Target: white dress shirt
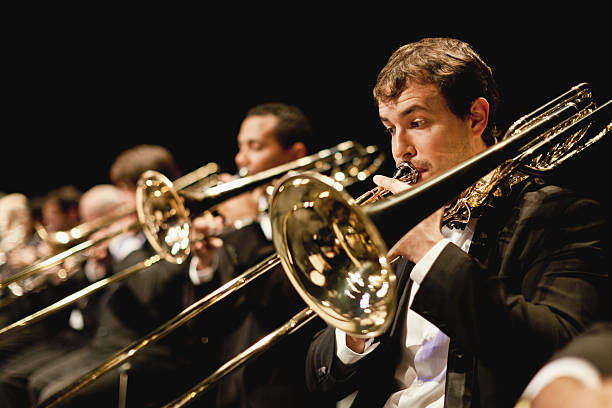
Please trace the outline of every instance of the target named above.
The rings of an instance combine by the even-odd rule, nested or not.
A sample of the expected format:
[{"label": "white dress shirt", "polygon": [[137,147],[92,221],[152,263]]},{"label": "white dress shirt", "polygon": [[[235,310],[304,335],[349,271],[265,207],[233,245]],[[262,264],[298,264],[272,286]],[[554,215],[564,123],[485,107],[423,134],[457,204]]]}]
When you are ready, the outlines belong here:
[{"label": "white dress shirt", "polygon": [[[385,408],[409,408],[421,407],[434,408],[443,407],[449,343],[450,339],[435,326],[408,307],[401,329],[403,345],[400,358],[396,367],[395,378],[400,390],[391,395],[385,404]],[[467,253],[469,249],[477,219],[472,219],[464,230],[442,228],[442,232],[445,238],[436,244],[413,268],[410,277],[413,281],[409,301],[410,306],[419,288],[431,266],[445,247],[452,242]],[[336,328],[337,356],[344,364],[351,364],[373,351],[381,343],[375,342],[371,339],[367,342],[364,353],[356,353],[346,346],[345,333]],[[356,396],[358,391],[337,402],[337,408],[349,408]]]}]

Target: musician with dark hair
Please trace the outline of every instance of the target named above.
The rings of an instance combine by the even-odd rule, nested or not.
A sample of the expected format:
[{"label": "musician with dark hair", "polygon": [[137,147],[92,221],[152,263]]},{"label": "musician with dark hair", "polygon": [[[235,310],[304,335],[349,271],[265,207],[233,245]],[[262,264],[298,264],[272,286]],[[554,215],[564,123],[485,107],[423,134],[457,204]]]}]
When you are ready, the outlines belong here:
[{"label": "musician with dark hair", "polygon": [[[192,246],[194,250],[192,273],[219,286],[240,275],[274,251],[271,241],[270,219],[267,215],[268,195],[262,186],[222,203],[217,210],[220,215],[214,218],[209,214],[194,219],[193,226],[196,231],[208,237]],[[208,393],[215,396],[215,408],[247,407],[279,408],[320,406],[306,392],[304,376],[304,357],[312,334],[324,326],[319,321],[284,340],[271,349],[221,379]],[[279,266],[272,269],[242,289],[205,312],[217,316],[215,330],[222,343],[219,364],[225,363],[281,325],[306,306]],[[236,165],[242,175],[255,175],[260,172],[304,157],[314,134],[309,121],[298,107],[282,103],[265,103],[249,108],[242,122],[237,137],[238,150],[235,156]],[[219,231],[224,231],[220,238],[209,235]]]},{"label": "musician with dark hair", "polygon": [[[536,177],[525,177],[484,208],[459,222],[441,225],[445,208],[431,209],[432,214],[408,231],[390,250],[389,258],[399,255],[403,259],[396,264],[398,278],[398,310],[389,330],[377,338],[365,340],[329,326],[314,336],[307,357],[307,384],[311,392],[335,401],[338,407],[512,407],[529,380],[546,359],[602,315],[605,283],[608,279],[608,268],[604,260],[604,215],[600,204],[565,188],[548,184]],[[492,71],[468,43],[448,38],[427,38],[404,46],[394,52],[378,77],[373,91],[380,118],[388,133],[395,162],[411,162],[419,172],[417,186],[485,150],[494,143],[496,114],[499,97]],[[375,183],[395,193],[413,188],[400,181],[379,175],[374,178]]]},{"label": "musician with dark hair", "polygon": [[[76,303],[70,308],[66,308],[41,321],[22,327],[11,333],[4,333],[0,335],[1,342],[16,338],[23,340],[30,338],[29,331],[38,332],[40,327],[45,327],[51,322],[55,322],[56,330],[37,333],[36,340],[19,350],[14,350],[0,366],[0,404],[5,408],[29,405],[28,386],[28,378],[35,371],[46,364],[55,364],[63,357],[88,343],[96,331],[98,320],[98,305],[100,298],[99,291]],[[110,269],[110,257],[106,245],[99,245],[89,253],[85,262],[81,265],[79,261],[75,261],[75,267],[67,281],[61,283],[56,287],[44,287],[38,289],[40,293],[49,296],[48,292],[52,289],[55,302],[106,276]],[[96,185],[84,193],[79,200],[79,218],[84,222],[90,222],[111,212],[123,203],[122,192],[114,185]],[[49,303],[44,303],[29,313],[37,312]],[[31,293],[23,297],[28,299]]]},{"label": "musician with dark hair", "polygon": [[[97,318],[95,329],[87,341],[62,354],[60,358],[42,363],[32,371],[25,382],[27,395],[13,395],[29,400],[14,404],[18,406],[46,403],[65,392],[70,391],[61,405],[72,406],[106,407],[125,397],[128,405],[148,406],[162,400],[169,400],[197,379],[191,376],[194,366],[205,366],[205,349],[199,338],[187,337],[184,331],[147,346],[145,351],[133,356],[127,365],[105,373],[74,393],[72,386],[80,379],[105,363],[121,350],[172,318],[187,306],[182,299],[185,286],[206,293],[207,289],[190,284],[186,266],[160,261],[129,277],[106,287],[97,294],[96,314]],[[111,166],[110,177],[114,183],[120,205],[135,204],[136,183],[142,172],[149,170],[163,171],[172,179],[181,174],[170,152],[162,146],[150,145],[138,145],[121,152]],[[141,231],[127,231],[104,243],[108,255],[107,268],[109,275],[124,271],[155,255],[154,249]],[[136,221],[134,213],[116,221],[107,228],[112,231]],[[120,376],[127,376],[129,385],[126,389],[120,387]],[[199,343],[199,348],[191,347],[191,343]]]}]

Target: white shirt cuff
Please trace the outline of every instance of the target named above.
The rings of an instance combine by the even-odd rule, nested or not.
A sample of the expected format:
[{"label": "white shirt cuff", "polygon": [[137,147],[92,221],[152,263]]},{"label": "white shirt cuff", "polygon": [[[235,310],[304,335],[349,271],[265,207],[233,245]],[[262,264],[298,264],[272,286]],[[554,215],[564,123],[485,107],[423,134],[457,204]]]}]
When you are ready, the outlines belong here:
[{"label": "white shirt cuff", "polygon": [[569,357],[559,359],[547,364],[539,370],[527,386],[521,397],[524,399],[533,400],[539,394],[542,389],[556,379],[563,377],[569,377],[577,380],[584,384],[586,387],[594,389],[600,387],[602,382],[601,377],[598,371],[592,364],[585,360],[579,358]]},{"label": "white shirt cuff", "polygon": [[93,282],[97,281],[100,277],[97,274],[96,261],[92,260],[93,259],[88,259],[85,264],[84,267],[84,273],[89,282]]},{"label": "white shirt cuff", "polygon": [[191,260],[189,270],[189,276],[193,284],[197,286],[209,282],[213,279],[215,270],[217,269],[219,261],[218,260],[218,256],[215,257],[212,265],[199,270],[197,268],[199,260],[195,255]]},{"label": "white shirt cuff", "polygon": [[431,267],[442,251],[451,241],[447,238],[444,238],[433,246],[418,263],[416,263],[411,272],[410,277],[412,280],[420,285],[426,276]]},{"label": "white shirt cuff", "polygon": [[346,333],[336,328],[335,331],[337,355],[341,362],[345,364],[352,364],[356,362],[373,351],[380,343],[378,342],[374,343],[374,338],[367,339],[366,342],[365,348],[363,353],[358,353],[350,349],[346,344]]}]

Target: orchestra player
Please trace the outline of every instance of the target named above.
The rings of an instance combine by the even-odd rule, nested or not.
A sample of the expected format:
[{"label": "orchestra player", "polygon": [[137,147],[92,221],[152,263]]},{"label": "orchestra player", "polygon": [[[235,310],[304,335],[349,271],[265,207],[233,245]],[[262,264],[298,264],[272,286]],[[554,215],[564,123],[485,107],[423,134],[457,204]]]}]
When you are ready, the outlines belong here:
[{"label": "orchestra player", "polygon": [[[464,223],[442,226],[443,209],[432,208],[430,215],[409,231],[390,249],[390,259],[399,254],[402,260],[396,264],[399,284],[398,311],[388,331],[379,337],[366,340],[330,327],[319,332],[312,341],[307,358],[307,384],[311,392],[336,402],[336,407],[512,407],[536,371],[550,356],[602,315],[609,265],[604,262],[604,215],[600,204],[562,187],[551,185],[536,177],[528,177]],[[491,69],[469,44],[452,38],[426,38],[404,45],[395,51],[379,74],[373,91],[380,118],[387,132],[396,164],[405,161],[412,163],[419,172],[417,186],[494,145],[499,93]],[[376,184],[396,193],[412,187],[392,178],[378,175],[373,178]]]}]

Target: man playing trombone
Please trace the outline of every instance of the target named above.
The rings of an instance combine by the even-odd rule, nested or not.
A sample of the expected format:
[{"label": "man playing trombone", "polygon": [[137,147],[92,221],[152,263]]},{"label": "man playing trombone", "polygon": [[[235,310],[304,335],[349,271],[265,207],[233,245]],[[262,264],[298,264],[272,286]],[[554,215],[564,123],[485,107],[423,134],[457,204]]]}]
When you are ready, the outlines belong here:
[{"label": "man playing trombone", "polygon": [[[397,255],[403,257],[398,266],[398,310],[388,332],[374,339],[361,339],[330,326],[315,335],[307,356],[307,385],[312,392],[336,402],[336,407],[512,407],[537,369],[548,357],[603,314],[603,285],[608,278],[603,249],[604,216],[598,203],[566,189],[550,185],[535,177],[525,177],[479,213],[474,211],[458,221],[442,225],[445,209],[438,209],[405,234],[390,250],[389,259]],[[495,117],[499,98],[492,71],[468,44],[454,39],[430,38],[399,47],[379,74],[374,93],[381,120],[390,137],[391,149],[396,163],[409,161],[419,171],[417,186],[474,156],[495,143]],[[375,176],[375,183],[395,193],[411,188],[404,183],[384,176]]]},{"label": "man playing trombone", "polygon": [[[190,274],[200,276],[202,280],[215,280],[219,286],[237,276],[272,252],[269,220],[265,212],[268,203],[264,186],[222,203],[217,209],[218,217],[207,214],[193,220],[195,233],[208,237],[193,244],[194,256]],[[316,327],[285,341],[273,350],[221,380],[215,387],[215,407],[308,407],[313,406],[305,391],[303,358],[310,337]],[[235,296],[225,300],[210,311],[219,315],[215,321],[216,335],[222,338],[223,346],[218,363],[226,362],[268,333],[304,307],[304,303],[287,280],[281,268],[275,268],[268,274],[259,278]],[[251,175],[306,156],[308,141],[313,138],[311,126],[304,114],[296,107],[279,103],[267,103],[250,108],[242,123],[237,138],[238,146],[235,161],[242,176]],[[223,230],[221,238],[212,236]]]}]

